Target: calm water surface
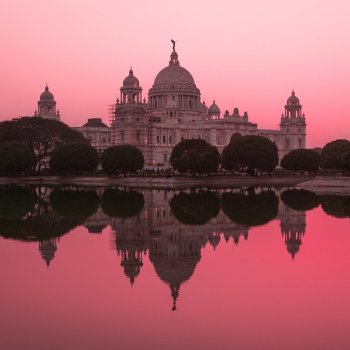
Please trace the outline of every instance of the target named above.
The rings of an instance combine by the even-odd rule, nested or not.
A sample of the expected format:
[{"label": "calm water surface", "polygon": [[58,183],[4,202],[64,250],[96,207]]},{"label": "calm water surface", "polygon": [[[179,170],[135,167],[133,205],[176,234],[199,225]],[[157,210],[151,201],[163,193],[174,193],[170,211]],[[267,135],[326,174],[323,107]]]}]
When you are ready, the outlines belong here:
[{"label": "calm water surface", "polygon": [[203,190],[176,191],[68,188],[0,187],[0,349],[7,349],[237,349],[350,349],[350,197],[318,196],[310,192],[282,189],[262,189],[209,191]]}]

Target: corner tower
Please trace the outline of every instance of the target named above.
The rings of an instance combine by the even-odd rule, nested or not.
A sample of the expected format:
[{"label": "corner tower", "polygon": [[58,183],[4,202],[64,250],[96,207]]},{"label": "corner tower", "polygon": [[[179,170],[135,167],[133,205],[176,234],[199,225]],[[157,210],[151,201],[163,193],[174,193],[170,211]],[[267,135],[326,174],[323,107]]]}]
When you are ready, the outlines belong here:
[{"label": "corner tower", "polygon": [[287,100],[285,107],[285,111],[282,115],[280,124],[281,134],[281,142],[279,146],[279,159],[281,160],[286,154],[295,149],[304,148],[306,147],[306,125],[305,116],[302,112],[302,106],[299,99],[295,94],[293,89],[291,96]]},{"label": "corner tower", "polygon": [[47,83],[44,91],[40,96],[40,98],[38,102],[38,108],[35,114],[37,116],[48,119],[60,121],[60,115],[58,110],[56,113],[56,102],[53,95],[49,90]]}]

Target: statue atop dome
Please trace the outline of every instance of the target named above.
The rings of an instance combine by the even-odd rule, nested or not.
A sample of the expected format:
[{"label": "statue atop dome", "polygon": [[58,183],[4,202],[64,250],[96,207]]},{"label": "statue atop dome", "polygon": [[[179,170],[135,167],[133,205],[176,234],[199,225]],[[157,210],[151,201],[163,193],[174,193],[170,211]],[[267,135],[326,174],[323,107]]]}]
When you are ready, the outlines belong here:
[{"label": "statue atop dome", "polygon": [[176,41],[172,39],[171,40],[171,41],[173,45],[173,51],[175,51],[175,49]]}]

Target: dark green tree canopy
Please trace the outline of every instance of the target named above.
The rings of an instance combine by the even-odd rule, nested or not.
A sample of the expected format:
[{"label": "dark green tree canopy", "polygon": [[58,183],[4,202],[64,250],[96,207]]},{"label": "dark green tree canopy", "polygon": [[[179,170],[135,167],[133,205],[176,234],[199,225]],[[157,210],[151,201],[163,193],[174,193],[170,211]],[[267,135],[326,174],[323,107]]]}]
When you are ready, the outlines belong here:
[{"label": "dark green tree canopy", "polygon": [[130,145],[119,145],[117,146],[113,146],[106,149],[101,156],[101,164],[104,172],[109,175],[118,175],[119,173],[136,172],[142,169],[144,165],[144,158],[142,153],[139,149],[134,146]]},{"label": "dark green tree canopy", "polygon": [[36,117],[24,117],[10,121],[0,122],[0,143],[11,141],[17,141],[26,145],[31,150],[35,157],[36,161],[36,169],[41,170],[45,160],[58,145],[69,143],[88,143],[81,133],[58,121]]},{"label": "dark green tree canopy", "polygon": [[300,171],[315,172],[319,169],[320,163],[320,155],[316,152],[312,150],[306,149],[295,149],[290,152],[284,156],[281,162],[281,166],[287,170],[296,171]]},{"label": "dark green tree canopy", "polygon": [[0,143],[0,175],[14,175],[22,173],[28,171],[32,168],[35,163],[35,159],[33,154],[31,150],[25,145],[15,141],[10,141],[8,142]]},{"label": "dark green tree canopy", "polygon": [[223,167],[228,170],[239,170],[247,168],[251,171],[255,169],[270,172],[275,169],[278,163],[278,150],[276,145],[265,137],[253,135],[234,138],[231,143],[224,148],[221,157],[221,162]]},{"label": "dark green tree canopy", "polygon": [[350,150],[350,141],[343,139],[339,139],[326,144],[323,148],[321,152],[321,167],[325,169],[344,169],[344,154]]},{"label": "dark green tree canopy", "polygon": [[202,174],[205,173],[216,172],[218,167],[220,163],[220,155],[216,147],[211,145],[204,140],[200,139],[188,139],[180,142],[173,148],[170,159],[171,164],[173,168],[181,172],[185,172],[198,173]]},{"label": "dark green tree canopy", "polygon": [[62,236],[77,226],[82,224],[85,220],[97,210],[98,204],[98,198],[96,192],[92,191],[72,190],[65,190],[59,189],[53,190],[48,200],[46,195],[51,189],[44,187],[31,188],[33,187],[12,186],[0,189],[0,199],[8,202],[0,202],[4,204],[0,210],[0,235],[7,238],[24,241],[39,241]]},{"label": "dark green tree canopy", "polygon": [[68,219],[75,220],[77,225],[81,224],[98,210],[99,200],[96,191],[92,190],[79,189],[64,189],[58,188],[54,189],[50,195],[50,202],[53,209],[56,213],[63,217]]},{"label": "dark green tree canopy", "polygon": [[258,193],[251,191],[239,193],[232,193],[224,192],[221,199],[223,211],[231,220],[237,224],[247,226],[254,226],[266,224],[277,216],[278,212],[278,199],[274,192],[269,190]]},{"label": "dark green tree canopy", "polygon": [[294,210],[299,211],[305,211],[313,209],[319,206],[320,202],[320,197],[313,192],[302,189],[295,189],[291,190],[287,190],[281,193],[281,200],[289,207]]},{"label": "dark green tree canopy", "polygon": [[216,217],[218,215],[220,208],[220,202],[219,198],[216,193],[208,191],[201,191],[192,193],[181,192],[178,194],[174,195],[170,202],[170,206],[173,214],[176,219],[180,222],[184,224],[191,225],[202,225],[206,223],[211,219]]},{"label": "dark green tree canopy", "polygon": [[0,220],[10,220],[16,221],[21,219],[29,212],[33,209],[36,202],[36,195],[33,189],[28,187],[22,186],[0,186]]},{"label": "dark green tree canopy", "polygon": [[235,132],[237,133],[233,133],[230,139],[230,143],[234,142],[243,135],[240,134],[242,133]]},{"label": "dark green tree canopy", "polygon": [[321,206],[324,212],[329,215],[333,216],[337,218],[350,218],[350,196],[343,196],[327,195],[323,195],[325,196],[320,196],[321,198]]},{"label": "dark green tree canopy", "polygon": [[350,171],[350,151],[348,151],[343,154],[343,164],[344,168],[348,171]]},{"label": "dark green tree canopy", "polygon": [[96,170],[97,166],[99,162],[98,154],[95,148],[87,144],[81,143],[72,143],[58,146],[54,149],[51,155],[49,163],[51,170],[57,173],[73,173],[77,174],[83,172]]},{"label": "dark green tree canopy", "polygon": [[110,217],[129,218],[139,215],[142,210],[144,206],[144,198],[143,194],[132,190],[128,191],[124,191],[116,189],[108,189],[104,191],[101,203],[102,210]]}]

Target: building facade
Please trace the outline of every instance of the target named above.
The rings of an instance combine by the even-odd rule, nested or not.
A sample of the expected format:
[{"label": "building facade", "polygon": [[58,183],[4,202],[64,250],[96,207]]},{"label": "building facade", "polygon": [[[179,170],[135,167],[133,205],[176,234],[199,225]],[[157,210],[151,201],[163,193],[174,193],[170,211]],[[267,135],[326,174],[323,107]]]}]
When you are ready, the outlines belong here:
[{"label": "building facade", "polygon": [[72,128],[82,133],[85,138],[89,141],[91,146],[93,146],[97,150],[99,154],[103,152],[107,147],[111,146],[111,129],[107,125],[103,123],[101,118],[89,118],[87,123],[80,127]]},{"label": "building facade", "polygon": [[247,111],[240,115],[238,108],[234,109],[232,115],[227,110],[222,116],[220,109],[215,102],[208,108],[201,100],[200,91],[196,85],[191,73],[180,65],[177,53],[173,47],[168,66],[161,70],[156,77],[153,85],[148,94],[148,100],[142,97],[142,88],[132,69],[124,80],[120,92],[120,97],[116,100],[114,119],[112,123],[112,144],[132,144],[139,148],[143,153],[146,165],[154,166],[161,165],[168,165],[172,149],[179,142],[184,139],[200,138],[217,147],[220,152],[230,141],[232,134],[264,136],[277,144],[280,159],[291,150],[306,147],[306,123],[300,102],[293,91],[285,106],[285,111],[280,120],[280,128],[276,130],[270,130],[258,129],[257,124],[250,122]]}]

